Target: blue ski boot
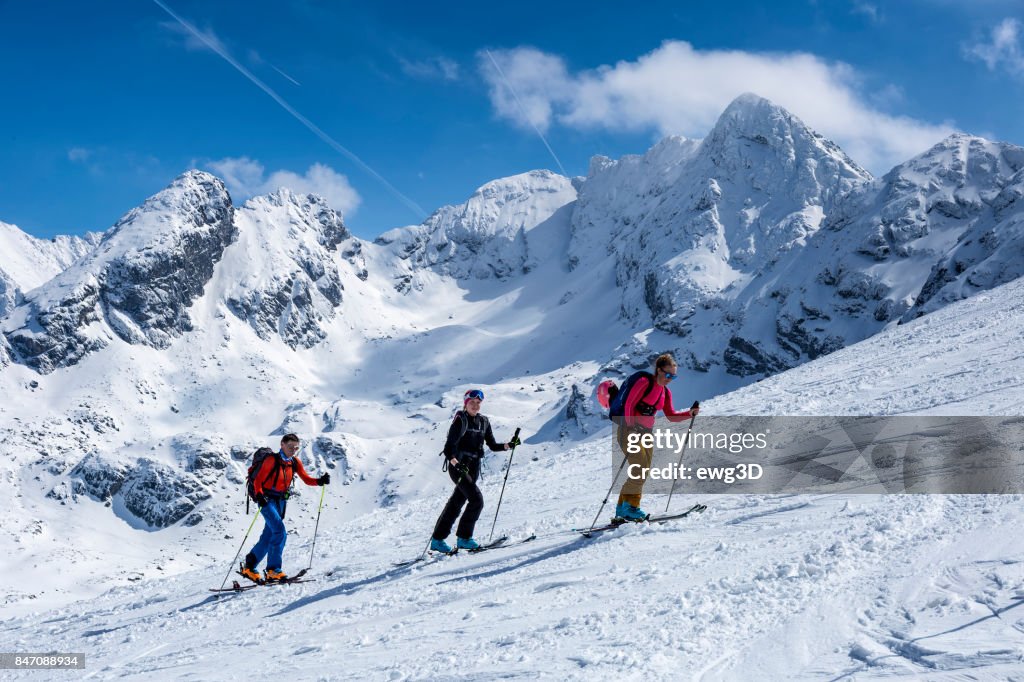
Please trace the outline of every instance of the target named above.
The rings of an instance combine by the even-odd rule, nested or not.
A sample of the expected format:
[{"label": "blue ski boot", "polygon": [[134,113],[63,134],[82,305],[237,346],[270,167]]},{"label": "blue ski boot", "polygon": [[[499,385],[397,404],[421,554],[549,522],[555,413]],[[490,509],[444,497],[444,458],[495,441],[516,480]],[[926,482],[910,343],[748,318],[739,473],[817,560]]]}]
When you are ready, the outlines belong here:
[{"label": "blue ski boot", "polygon": [[447,554],[449,554],[452,552],[452,548],[443,540],[436,539],[432,539],[430,545],[430,550]]},{"label": "blue ski boot", "polygon": [[477,550],[482,547],[472,538],[465,539],[463,538],[457,538],[457,548],[460,549],[473,550]]},{"label": "blue ski boot", "polygon": [[620,516],[628,521],[640,522],[647,519],[649,515],[643,510],[628,503],[623,503],[624,508]]},{"label": "blue ski boot", "polygon": [[624,519],[626,511],[630,505],[625,502],[619,502],[615,509],[614,515],[614,519]]}]

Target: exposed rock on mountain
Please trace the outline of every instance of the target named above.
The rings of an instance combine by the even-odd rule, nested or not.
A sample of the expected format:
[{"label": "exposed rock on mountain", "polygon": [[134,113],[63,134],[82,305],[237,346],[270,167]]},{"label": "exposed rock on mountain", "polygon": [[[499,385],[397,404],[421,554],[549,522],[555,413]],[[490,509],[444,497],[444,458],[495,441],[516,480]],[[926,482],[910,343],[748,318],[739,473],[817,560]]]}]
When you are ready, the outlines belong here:
[{"label": "exposed rock on mountain", "polygon": [[313,346],[326,337],[325,323],[334,317],[343,299],[343,284],[339,269],[339,248],[347,267],[351,267],[360,279],[366,279],[366,270],[361,243],[353,238],[344,225],[342,216],[315,195],[296,195],[285,188],[270,195],[252,199],[235,213],[240,232],[238,242],[230,247],[229,258],[222,276],[225,303],[231,312],[251,325],[261,339],[279,336],[292,348]]},{"label": "exposed rock on mountain", "polygon": [[2,327],[9,343],[20,360],[43,373],[77,363],[83,356],[107,345],[116,336],[126,342],[164,348],[176,337],[194,327],[187,308],[202,292],[224,250],[236,234],[230,198],[221,180],[200,171],[191,171],[177,178],[170,186],[124,216],[88,256],[27,296],[25,303],[12,312]]}]

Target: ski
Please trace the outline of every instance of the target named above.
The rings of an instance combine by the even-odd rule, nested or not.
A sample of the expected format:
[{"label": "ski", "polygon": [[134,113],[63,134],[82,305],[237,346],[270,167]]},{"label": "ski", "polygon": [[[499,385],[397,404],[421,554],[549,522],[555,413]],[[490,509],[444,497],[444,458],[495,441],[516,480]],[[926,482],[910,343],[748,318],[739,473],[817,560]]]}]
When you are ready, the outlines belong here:
[{"label": "ski", "polygon": [[[510,543],[508,543],[508,536],[503,536],[490,543],[483,545],[477,549],[465,551],[471,554],[475,554],[493,549],[516,546],[536,539],[537,535],[532,535],[527,538]],[[453,556],[459,553],[459,549],[455,548],[451,553],[444,553],[429,551],[425,554],[410,560],[395,562],[392,565],[399,568],[411,566],[432,558],[440,559],[446,556]]]},{"label": "ski", "polygon": [[529,537],[509,543],[507,535],[479,548],[474,550],[467,550],[468,552],[473,554],[493,549],[512,547],[538,539],[536,535],[531,535]]},{"label": "ski", "polygon": [[491,549],[503,549],[507,547],[513,547],[537,540],[537,536],[531,536],[528,538],[524,538],[513,543],[508,542],[508,538],[500,538],[494,542],[484,546],[477,550],[469,550],[470,554],[475,554],[479,552],[484,552]]},{"label": "ski", "polygon": [[232,581],[232,587],[226,588],[210,588],[210,592],[241,592],[259,587],[260,585],[256,583],[246,584],[248,585],[240,585],[238,581]]},{"label": "ski", "polygon": [[452,556],[456,553],[456,549],[449,553],[437,552],[432,550],[428,550],[426,552],[413,559],[403,561],[393,562],[393,567],[401,568],[411,566],[432,559],[440,559],[446,556]]},{"label": "ski", "polygon": [[305,579],[298,577],[283,580],[257,583],[251,583],[244,585],[240,585],[238,581],[232,581],[232,586],[228,588],[210,588],[209,591],[217,593],[230,592],[242,592],[260,587],[264,587],[273,585],[306,583],[315,581],[315,579]]},{"label": "ski", "polygon": [[589,537],[594,533],[602,532],[615,529],[627,523],[640,523],[647,522],[652,524],[665,522],[685,517],[693,513],[699,513],[705,511],[707,506],[699,503],[684,512],[674,514],[654,516],[649,516],[644,519],[636,520],[629,520],[618,517],[613,518],[608,524],[591,528],[574,528],[572,532],[577,532],[581,534],[585,537]]},{"label": "ski", "polygon": [[[272,584],[284,584],[302,582],[308,582],[311,580],[302,580],[303,576],[307,573],[308,569],[302,569],[296,574],[282,580],[270,580],[262,579],[258,581],[252,581],[252,579],[245,576],[239,571],[235,573],[251,581],[252,584],[243,586],[242,589],[247,589],[253,587]],[[238,584],[236,580],[234,584]],[[220,591],[227,591],[226,589]]]},{"label": "ski", "polygon": [[[470,553],[477,553],[500,546],[508,541],[508,536],[502,536],[497,539],[487,544],[481,546],[475,549],[465,550]],[[456,546],[455,552],[459,551]]]}]

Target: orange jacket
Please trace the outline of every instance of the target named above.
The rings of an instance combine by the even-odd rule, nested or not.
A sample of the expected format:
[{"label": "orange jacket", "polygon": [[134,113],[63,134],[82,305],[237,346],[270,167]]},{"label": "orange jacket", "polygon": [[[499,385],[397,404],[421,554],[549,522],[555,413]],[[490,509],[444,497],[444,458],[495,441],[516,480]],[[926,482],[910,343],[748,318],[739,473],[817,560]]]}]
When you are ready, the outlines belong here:
[{"label": "orange jacket", "polygon": [[306,471],[301,461],[297,456],[288,461],[284,461],[283,456],[279,453],[273,457],[266,457],[253,479],[253,490],[258,495],[266,492],[279,493],[285,493],[291,486],[295,473],[308,485],[313,486],[318,484],[317,479],[310,476]]}]

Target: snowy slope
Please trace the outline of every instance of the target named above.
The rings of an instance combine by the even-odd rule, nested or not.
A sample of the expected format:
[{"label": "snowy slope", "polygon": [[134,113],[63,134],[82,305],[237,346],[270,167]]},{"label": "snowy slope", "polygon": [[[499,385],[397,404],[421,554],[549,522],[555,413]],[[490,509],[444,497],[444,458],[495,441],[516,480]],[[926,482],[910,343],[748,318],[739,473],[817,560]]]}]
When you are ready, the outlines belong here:
[{"label": "snowy slope", "polygon": [[[303,678],[356,679],[492,678],[603,679],[1011,679],[1021,672],[1024,583],[1024,542],[1017,532],[1024,518],[1021,496],[714,496],[701,516],[661,526],[623,528],[588,541],[560,530],[589,523],[607,486],[607,443],[603,433],[571,449],[524,445],[516,453],[498,527],[518,539],[536,532],[533,543],[474,556],[463,555],[409,570],[393,569],[389,562],[420,552],[444,497],[440,492],[353,516],[343,488],[329,488],[313,560],[316,582],[215,597],[205,590],[219,584],[248,521],[239,513],[202,568],[164,578],[127,583],[88,602],[52,609],[12,604],[0,625],[0,648],[18,652],[40,647],[86,652],[91,677],[240,679],[270,672]],[[996,378],[1022,376],[1024,359],[1006,339],[1024,335],[1023,283],[1016,281],[704,405],[707,413],[943,413],[962,400],[980,414],[1006,413],[1024,400],[1021,383]],[[318,496],[306,493],[290,506],[288,566],[305,566]],[[483,484],[491,510],[501,481],[497,466]],[[516,411],[509,403],[496,403],[487,411],[505,420]],[[991,372],[969,382],[954,377],[981,371],[980,349]],[[679,396],[697,397],[684,375],[674,390]],[[164,555],[164,574],[185,557]],[[489,528],[490,511],[484,511],[480,536]],[[651,509],[665,498],[650,496]],[[682,509],[694,500],[676,499]]]}]

